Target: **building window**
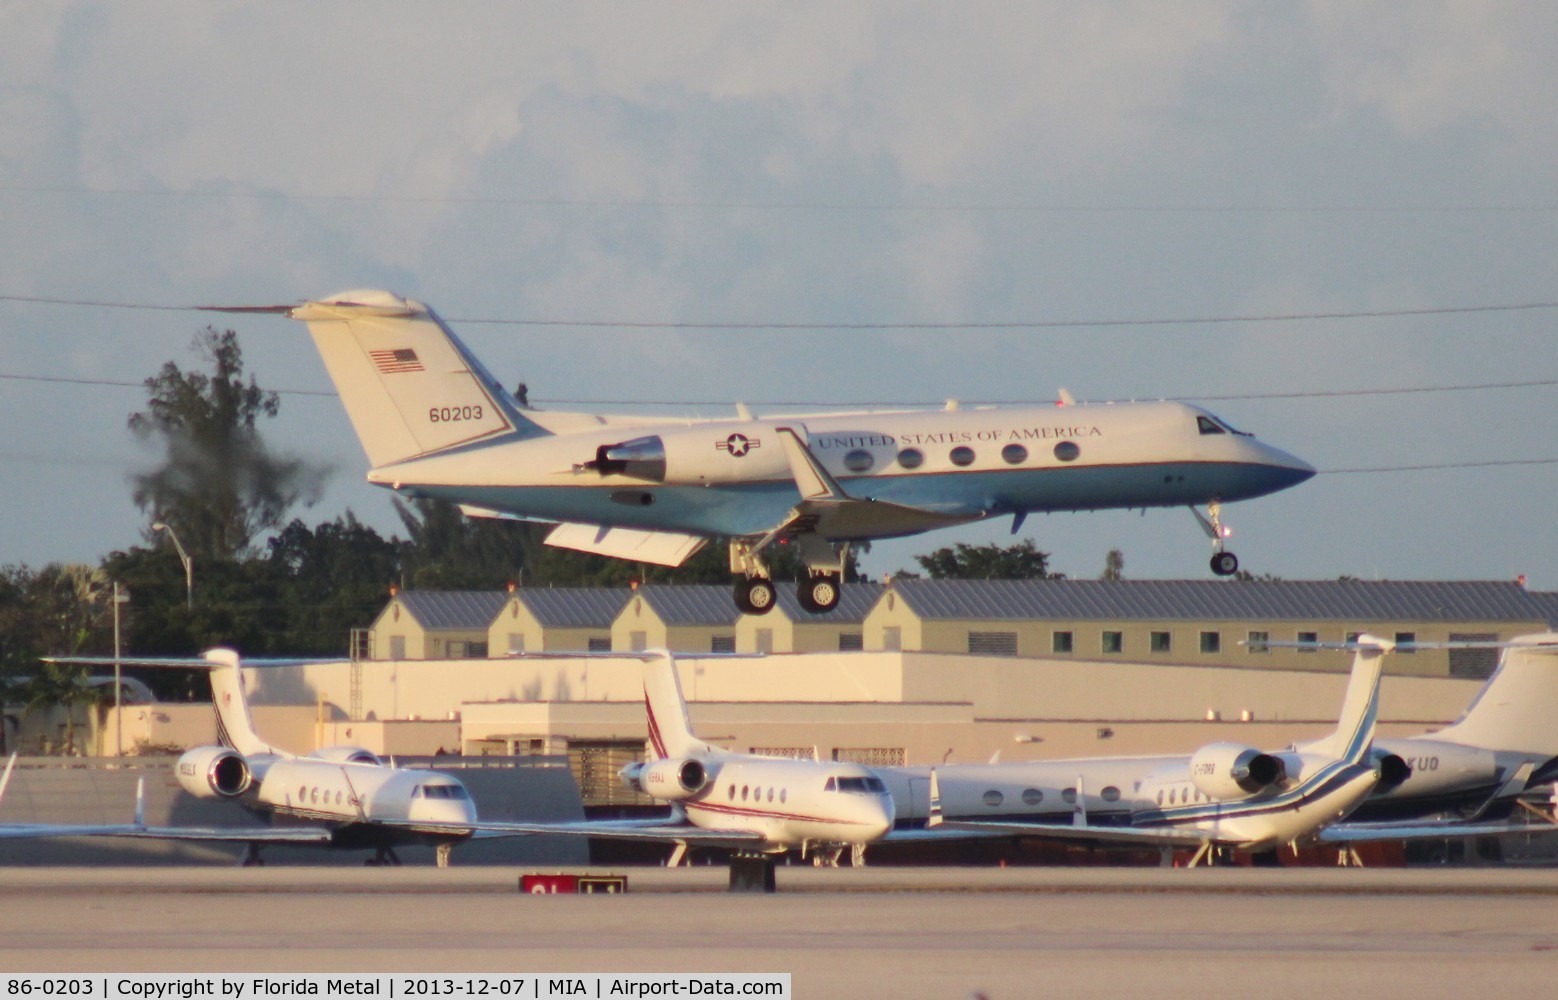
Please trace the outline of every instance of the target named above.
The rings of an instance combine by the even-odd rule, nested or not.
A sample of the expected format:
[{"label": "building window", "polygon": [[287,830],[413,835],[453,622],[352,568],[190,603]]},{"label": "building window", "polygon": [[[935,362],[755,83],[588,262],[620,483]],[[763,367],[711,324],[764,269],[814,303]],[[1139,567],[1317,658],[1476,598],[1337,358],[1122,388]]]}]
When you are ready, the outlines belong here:
[{"label": "building window", "polygon": [[1269,653],[1269,631],[1251,631],[1247,633],[1246,647],[1248,652],[1262,654]]},{"label": "building window", "polygon": [[487,658],[489,653],[489,643],[486,641],[472,641],[466,643],[466,658]]},{"label": "building window", "polygon": [[507,637],[507,651],[508,655],[521,655],[525,653],[525,636],[521,633],[509,633]]},{"label": "building window", "polygon": [[647,650],[648,646],[647,637],[647,633],[643,631],[634,631],[630,633],[630,651],[637,652],[642,652]]},{"label": "building window", "polygon": [[736,641],[734,635],[715,635],[711,637],[711,653],[734,653],[736,650]]},{"label": "building window", "polygon": [[[1397,632],[1394,637],[1395,641],[1399,647],[1403,645],[1409,646],[1416,642],[1416,632]],[[1416,650],[1412,648],[1398,648],[1396,652],[1403,655],[1416,653]]]},{"label": "building window", "polygon": [[[1295,642],[1312,644],[1318,642],[1318,633],[1313,631],[1298,631],[1295,637]],[[1302,654],[1313,653],[1316,651],[1314,648],[1301,646],[1298,651]]]},{"label": "building window", "polygon": [[406,659],[406,637],[402,635],[390,636],[389,645],[389,659],[398,661]]},{"label": "building window", "polygon": [[1217,654],[1221,652],[1220,632],[1214,631],[1201,631],[1199,639],[1200,643],[1200,653],[1205,654]]},{"label": "building window", "polygon": [[1052,652],[1056,654],[1071,654],[1073,650],[1073,644],[1074,636],[1072,631],[1053,631],[1052,636]]},{"label": "building window", "polygon": [[968,636],[968,653],[972,655],[1005,656],[1017,656],[1017,632],[1005,632],[969,631]]},{"label": "building window", "polygon": [[773,653],[773,629],[757,629],[755,635],[756,651],[761,654]]},{"label": "building window", "polygon": [[1149,650],[1154,653],[1167,653],[1172,651],[1172,635],[1170,631],[1150,631],[1149,642]]},{"label": "building window", "polygon": [[896,626],[883,627],[883,649],[887,651],[899,651],[902,649],[901,628]]},{"label": "building window", "polygon": [[[1449,676],[1460,678],[1483,679],[1490,677],[1496,668],[1499,654],[1496,649],[1490,648],[1480,649],[1449,649]],[[1497,633],[1452,633],[1448,637],[1450,641],[1495,642],[1499,638]]]},{"label": "building window", "polygon": [[612,652],[612,647],[611,638],[608,636],[592,636],[587,638],[587,650],[590,652]]},{"label": "building window", "polygon": [[838,651],[863,651],[863,633],[857,632],[841,632],[838,636]]},{"label": "building window", "polygon": [[1101,651],[1106,654],[1118,654],[1123,652],[1123,632],[1118,630],[1104,630],[1101,634]]}]

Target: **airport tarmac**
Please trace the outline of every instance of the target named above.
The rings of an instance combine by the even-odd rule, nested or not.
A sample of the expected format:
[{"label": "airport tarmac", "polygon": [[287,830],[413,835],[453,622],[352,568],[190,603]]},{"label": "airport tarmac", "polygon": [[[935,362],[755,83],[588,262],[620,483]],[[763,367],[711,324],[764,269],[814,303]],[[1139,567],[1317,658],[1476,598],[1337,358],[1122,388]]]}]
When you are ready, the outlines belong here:
[{"label": "airport tarmac", "polygon": [[954,868],[778,869],[778,895],[729,895],[724,868],[623,868],[630,890],[625,896],[528,896],[517,892],[519,868],[388,868],[0,868],[0,971],[382,972],[789,972],[796,998],[1137,997],[1233,998],[1365,996],[1371,998],[1547,997],[1558,991],[1558,868],[1248,869]]}]

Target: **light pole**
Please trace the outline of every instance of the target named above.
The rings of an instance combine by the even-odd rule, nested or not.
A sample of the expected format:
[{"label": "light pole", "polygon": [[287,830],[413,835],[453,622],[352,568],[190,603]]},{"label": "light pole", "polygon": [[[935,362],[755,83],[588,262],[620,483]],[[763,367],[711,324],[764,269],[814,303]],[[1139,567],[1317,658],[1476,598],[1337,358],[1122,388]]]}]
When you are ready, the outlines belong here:
[{"label": "light pole", "polygon": [[120,612],[121,605],[128,603],[130,599],[129,593],[121,587],[120,581],[114,580],[113,588],[114,671],[116,756],[123,757],[122,724],[122,658]]},{"label": "light pole", "polygon": [[172,528],[164,523],[158,522],[151,525],[153,532],[165,532],[172,541],[184,568],[186,579],[186,587],[187,607],[192,610],[193,602],[192,598],[193,560],[186,552]]}]

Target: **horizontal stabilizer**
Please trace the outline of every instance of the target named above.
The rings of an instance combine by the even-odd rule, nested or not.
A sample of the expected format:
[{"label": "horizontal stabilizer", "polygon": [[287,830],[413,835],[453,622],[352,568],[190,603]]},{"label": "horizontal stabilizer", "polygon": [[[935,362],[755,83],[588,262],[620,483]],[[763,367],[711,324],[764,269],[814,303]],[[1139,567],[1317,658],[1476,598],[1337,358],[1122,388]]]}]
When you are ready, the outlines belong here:
[{"label": "horizontal stabilizer", "polygon": [[573,523],[561,523],[544,539],[547,545],[615,558],[671,567],[679,566],[704,546],[707,538],[673,532],[639,530],[619,527],[605,527]]}]

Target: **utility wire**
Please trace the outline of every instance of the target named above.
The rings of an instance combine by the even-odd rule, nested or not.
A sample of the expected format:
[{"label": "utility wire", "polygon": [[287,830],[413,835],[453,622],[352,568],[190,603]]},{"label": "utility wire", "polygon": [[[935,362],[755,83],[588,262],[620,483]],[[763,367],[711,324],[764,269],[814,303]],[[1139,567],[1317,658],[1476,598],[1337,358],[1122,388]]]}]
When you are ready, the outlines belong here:
[{"label": "utility wire", "polygon": [[[676,321],[529,319],[478,317],[451,317],[448,322],[471,325],[495,325],[525,327],[625,329],[827,331],[832,330],[951,330],[966,331],[1026,329],[1109,328],[1256,323],[1328,321],[1374,318],[1457,315],[1558,309],[1558,301],[1505,304],[1277,314],[1256,314],[1127,319],[1027,320],[976,322],[825,322],[733,321],[710,322]],[[261,313],[285,314],[294,307],[289,305],[238,306],[153,304],[28,296],[0,295],[0,301],[49,305],[173,312]]]}]

